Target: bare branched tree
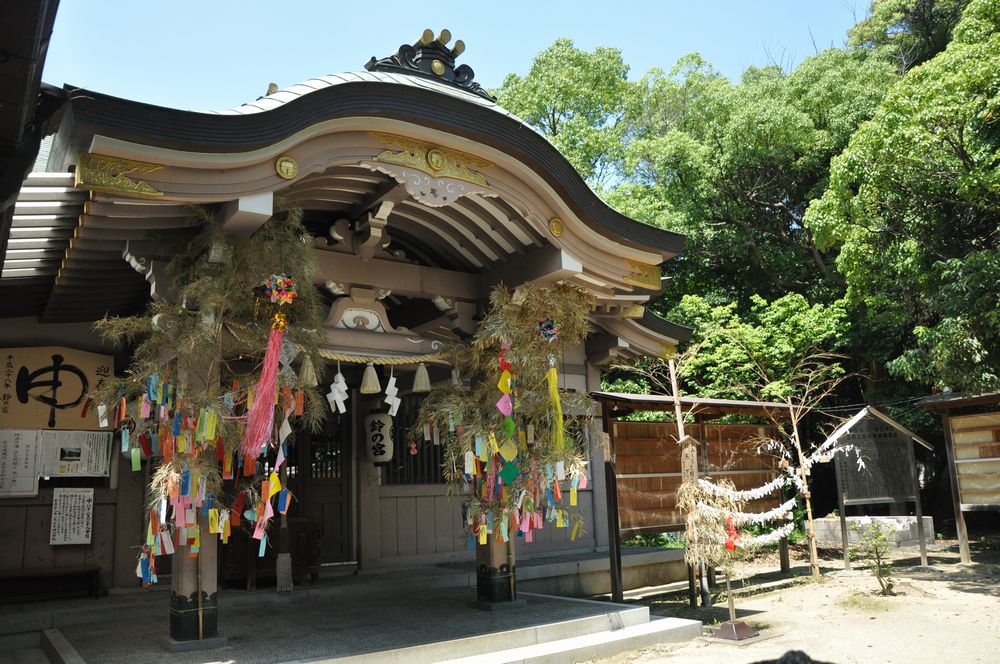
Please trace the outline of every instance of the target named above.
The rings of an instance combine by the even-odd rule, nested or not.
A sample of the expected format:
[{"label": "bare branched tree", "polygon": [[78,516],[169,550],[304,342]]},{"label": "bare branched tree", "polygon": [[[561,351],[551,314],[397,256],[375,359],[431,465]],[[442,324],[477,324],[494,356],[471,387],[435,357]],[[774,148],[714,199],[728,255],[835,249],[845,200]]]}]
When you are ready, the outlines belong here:
[{"label": "bare branched tree", "polygon": [[750,347],[737,337],[732,340],[741,347],[753,363],[760,384],[738,386],[750,399],[783,403],[785,408],[767,412],[780,439],[767,442],[761,449],[781,457],[780,465],[798,474],[801,492],[805,503],[807,520],[807,537],[809,545],[811,570],[814,577],[820,577],[809,481],[811,461],[810,457],[817,445],[803,438],[803,427],[807,414],[823,404],[847,377],[839,363],[845,356],[818,350],[805,354],[781,376],[777,376]]}]

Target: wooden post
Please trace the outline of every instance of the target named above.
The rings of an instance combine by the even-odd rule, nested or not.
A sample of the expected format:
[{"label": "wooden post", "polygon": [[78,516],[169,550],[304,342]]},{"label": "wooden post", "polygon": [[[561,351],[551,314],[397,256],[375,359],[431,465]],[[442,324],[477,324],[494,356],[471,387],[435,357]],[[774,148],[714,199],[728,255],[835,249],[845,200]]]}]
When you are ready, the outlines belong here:
[{"label": "wooden post", "polygon": [[780,570],[782,574],[788,574],[790,571],[790,561],[788,539],[787,537],[782,537],[779,542],[779,552]]},{"label": "wooden post", "polygon": [[696,608],[698,600],[696,588],[695,569],[693,565],[687,565],[688,575],[688,596],[690,608]]},{"label": "wooden post", "polygon": [[[607,456],[605,464],[605,483],[607,507],[609,554],[609,565],[612,602],[623,602],[623,586],[620,541],[620,528],[616,462],[614,421],[606,411],[603,415],[604,425],[608,443],[607,448]],[[610,409],[611,405],[605,404],[606,409]]]},{"label": "wooden post", "polygon": [[916,464],[914,448],[915,443],[912,439],[907,441],[908,456],[910,465],[912,487],[915,505],[915,513],[917,521],[917,530],[919,541],[919,546],[922,566],[927,567],[928,563],[924,529],[922,517],[922,509],[919,482],[916,470]]},{"label": "wooden post", "polygon": [[798,428],[797,416],[789,396],[787,402],[791,418],[793,439],[798,456],[800,476],[802,483],[807,515],[808,529],[807,534],[810,550],[810,562],[814,578],[819,579],[820,575],[811,503],[811,495],[805,470],[805,458],[802,449]]},{"label": "wooden post", "polygon": [[943,423],[951,487],[956,524],[956,528],[959,540],[961,562],[966,563],[971,562],[968,540],[968,535],[963,513],[961,509],[961,499],[955,454],[950,422],[950,414],[946,412],[942,417]]},{"label": "wooden post", "polygon": [[[684,420],[679,391],[679,382],[677,377],[676,364],[674,358],[668,358],[668,362],[677,433],[677,440],[681,441],[685,436]],[[704,564],[699,564],[697,576],[703,607],[711,607],[712,603],[707,583],[708,578]],[[700,438],[704,438],[703,431],[699,431]],[[704,446],[703,439],[700,444]],[[704,458],[699,462],[704,463]],[[696,534],[691,536],[695,538]]]},{"label": "wooden post", "polygon": [[839,517],[842,539],[842,547],[844,559],[844,569],[849,571],[850,567],[849,537],[848,528],[846,520],[846,513],[845,496],[842,487],[839,469],[836,464],[840,462],[835,462],[835,470],[838,494],[838,499]]},{"label": "wooden post", "polygon": [[725,572],[725,579],[729,613],[730,618],[729,619],[730,623],[736,623],[736,613],[734,599],[732,594],[729,571],[728,568]]}]

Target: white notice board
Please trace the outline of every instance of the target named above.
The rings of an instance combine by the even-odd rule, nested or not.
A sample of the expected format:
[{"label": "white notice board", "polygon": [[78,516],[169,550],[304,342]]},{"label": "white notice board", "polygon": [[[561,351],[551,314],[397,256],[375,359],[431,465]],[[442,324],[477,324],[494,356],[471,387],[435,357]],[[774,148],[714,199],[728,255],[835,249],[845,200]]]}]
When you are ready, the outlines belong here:
[{"label": "white notice board", "polygon": [[50,545],[91,544],[94,496],[94,488],[54,488],[53,493],[50,538]]},{"label": "white notice board", "polygon": [[39,434],[39,474],[46,477],[91,476],[107,476],[109,472],[112,438],[111,432],[51,430],[41,430]]},{"label": "white notice board", "polygon": [[32,497],[38,495],[37,444],[38,430],[0,429],[0,498],[11,497]]}]

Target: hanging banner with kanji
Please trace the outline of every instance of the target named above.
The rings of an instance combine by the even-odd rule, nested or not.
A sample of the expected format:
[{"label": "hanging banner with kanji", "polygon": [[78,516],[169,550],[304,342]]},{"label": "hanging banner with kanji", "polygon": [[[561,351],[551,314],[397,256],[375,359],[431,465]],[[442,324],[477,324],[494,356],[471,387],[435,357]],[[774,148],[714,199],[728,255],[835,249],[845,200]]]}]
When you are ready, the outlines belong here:
[{"label": "hanging banner with kanji", "polygon": [[113,357],[64,347],[50,346],[46,347],[0,348],[0,427],[24,429],[73,429],[94,430],[108,427],[100,421],[100,408],[88,402],[88,395],[93,393],[113,375]]},{"label": "hanging banner with kanji", "polygon": [[92,535],[93,506],[94,502],[94,488],[83,489],[55,488],[53,492],[50,537],[50,545],[90,544]]}]

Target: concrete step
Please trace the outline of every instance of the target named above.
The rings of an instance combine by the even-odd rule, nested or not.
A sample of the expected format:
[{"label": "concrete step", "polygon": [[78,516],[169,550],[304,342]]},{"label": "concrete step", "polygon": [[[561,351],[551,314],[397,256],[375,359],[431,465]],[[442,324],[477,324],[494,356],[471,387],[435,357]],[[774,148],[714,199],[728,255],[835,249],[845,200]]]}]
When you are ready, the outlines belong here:
[{"label": "concrete step", "polygon": [[[584,602],[607,609],[599,615],[480,635],[354,656],[316,660],[332,664],[359,664],[377,661],[381,664],[415,664],[438,662],[572,662],[593,657],[613,655],[621,651],[662,642],[680,641],[702,635],[701,622],[670,618],[650,621],[648,608],[577,599],[559,598],[563,601]],[[520,597],[545,597],[531,593],[519,593]]]},{"label": "concrete step", "polygon": [[644,624],[629,626],[618,630],[595,633],[528,646],[486,653],[445,661],[440,664],[502,664],[507,663],[540,664],[568,664],[613,656],[625,651],[665,643],[682,642],[701,636],[703,628],[701,621],[674,618],[659,618]]}]

